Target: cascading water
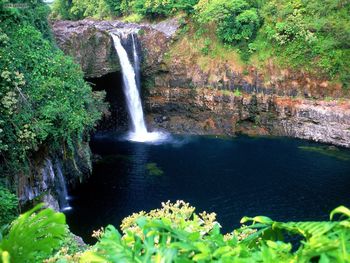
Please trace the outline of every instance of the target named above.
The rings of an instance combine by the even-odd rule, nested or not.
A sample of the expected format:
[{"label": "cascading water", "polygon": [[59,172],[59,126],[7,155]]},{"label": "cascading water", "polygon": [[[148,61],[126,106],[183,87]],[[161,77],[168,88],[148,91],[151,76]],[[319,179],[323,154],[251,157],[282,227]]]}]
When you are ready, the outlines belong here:
[{"label": "cascading water", "polygon": [[136,82],[137,87],[140,93],[141,80],[140,77],[140,60],[137,51],[137,43],[135,39],[135,35],[133,34],[131,34],[133,47],[133,53],[134,67]]},{"label": "cascading water", "polygon": [[58,195],[59,201],[58,199],[60,208],[63,211],[71,210],[72,209],[70,206],[68,202],[69,198],[67,189],[66,182],[63,175],[60,163],[57,161],[55,166],[57,182],[56,185],[56,191]]},{"label": "cascading water", "polygon": [[133,141],[142,142],[149,142],[165,140],[167,135],[157,132],[148,132],[146,126],[143,113],[142,105],[140,97],[139,90],[137,87],[137,80],[140,79],[138,75],[140,74],[138,69],[139,65],[139,59],[136,48],[136,44],[134,32],[130,33],[132,38],[134,67],[132,65],[129,59],[127,52],[123,46],[122,41],[123,37],[129,37],[122,32],[112,32],[111,35],[113,39],[114,45],[119,58],[120,64],[122,69],[123,81],[123,88],[127,102],[128,111],[131,118],[132,130],[129,134],[128,139]]}]

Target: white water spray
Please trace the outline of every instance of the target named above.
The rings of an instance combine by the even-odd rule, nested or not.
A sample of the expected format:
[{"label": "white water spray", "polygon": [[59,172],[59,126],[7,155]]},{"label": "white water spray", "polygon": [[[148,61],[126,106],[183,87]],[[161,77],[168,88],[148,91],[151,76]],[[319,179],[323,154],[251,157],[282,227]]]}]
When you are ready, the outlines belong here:
[{"label": "white water spray", "polygon": [[[60,163],[57,161],[55,168],[56,168],[57,183],[56,190],[59,195],[59,203],[61,211],[65,211],[73,209],[70,206],[68,201],[69,199],[66,183],[65,179],[63,175]],[[52,167],[51,165],[51,169],[53,173]]]},{"label": "white water spray", "polygon": [[138,57],[136,42],[134,34],[131,34],[132,37],[133,51],[134,68],[135,74],[136,83],[139,93],[140,91],[141,82],[140,75],[140,64],[139,55]]},{"label": "white water spray", "polygon": [[[131,118],[132,126],[132,130],[129,134],[128,139],[132,141],[143,142],[151,142],[156,141],[165,140],[167,136],[165,134],[157,132],[148,132],[146,126],[144,119],[143,111],[139,91],[137,87],[137,77],[133,66],[130,61],[127,53],[121,42],[122,36],[121,32],[111,33],[116,51],[119,57],[120,64],[122,69],[123,79],[123,86],[124,92],[126,97],[128,110]],[[136,51],[136,47],[135,42],[133,34],[132,37],[134,62],[136,69],[138,64],[139,59]]]}]

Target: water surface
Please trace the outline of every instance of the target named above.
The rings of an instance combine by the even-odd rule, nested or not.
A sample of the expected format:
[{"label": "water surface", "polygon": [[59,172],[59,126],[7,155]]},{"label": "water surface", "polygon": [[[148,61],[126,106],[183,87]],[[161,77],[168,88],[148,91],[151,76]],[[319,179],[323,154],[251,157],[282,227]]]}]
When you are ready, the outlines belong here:
[{"label": "water surface", "polygon": [[70,202],[73,209],[67,213],[67,219],[72,231],[90,243],[92,231],[108,224],[119,226],[122,218],[141,210],[148,210],[160,207],[162,201],[182,199],[196,207],[198,211],[216,212],[225,233],[238,226],[242,216],[266,215],[276,220],[292,221],[299,220],[327,220],[331,210],[340,204],[350,206],[350,151],[300,140],[284,138],[250,138],[246,137],[230,138],[222,138],[194,136],[176,137],[174,143],[156,145],[124,141],[113,135],[95,136],[91,144],[93,152],[101,156],[93,168],[93,174],[88,181],[70,193],[73,198]]}]

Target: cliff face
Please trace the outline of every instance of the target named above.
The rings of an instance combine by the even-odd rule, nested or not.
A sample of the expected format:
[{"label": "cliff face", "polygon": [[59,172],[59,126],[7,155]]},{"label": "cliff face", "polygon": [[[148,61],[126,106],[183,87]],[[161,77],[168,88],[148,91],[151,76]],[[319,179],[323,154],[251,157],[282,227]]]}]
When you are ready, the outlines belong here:
[{"label": "cliff face", "polygon": [[93,78],[100,77],[109,73],[120,71],[120,66],[118,58],[113,45],[113,41],[108,32],[117,29],[125,29],[123,30],[133,29],[139,31],[139,37],[142,43],[144,60],[143,67],[144,74],[149,75],[158,72],[160,63],[162,63],[164,54],[168,47],[171,40],[171,36],[175,33],[178,27],[177,20],[173,19],[166,22],[154,25],[125,23],[118,21],[95,21],[91,20],[73,21],[57,21],[52,24],[53,32],[58,46],[63,50],[65,54],[72,56],[77,63],[80,64],[85,74],[86,78]]},{"label": "cliff face", "polygon": [[[175,133],[208,134],[234,134],[238,132],[256,134],[290,136],[350,147],[350,102],[345,99],[332,100],[326,96],[339,97],[346,95],[340,86],[321,77],[308,75],[304,72],[281,69],[269,61],[263,69],[243,66],[233,54],[221,51],[221,56],[212,58],[199,53],[196,43],[176,31],[179,26],[176,20],[171,20],[155,25],[144,25],[126,24],[116,21],[111,22],[83,20],[77,22],[59,21],[52,25],[58,44],[65,53],[72,55],[82,67],[87,77],[99,76],[119,69],[118,61],[109,36],[106,32],[114,28],[135,27],[139,29],[139,37],[143,50],[143,60],[142,71],[144,83],[147,88],[144,99],[149,127],[165,129]],[[81,54],[86,54],[93,65],[88,66]],[[79,44],[84,42],[88,47]],[[100,41],[91,41],[96,38]]]},{"label": "cliff face", "polygon": [[242,133],[254,135],[270,135],[287,136],[323,142],[346,147],[350,147],[350,103],[332,101],[328,102],[299,99],[260,94],[239,94],[211,89],[169,88],[155,88],[150,92],[150,96],[147,97],[146,106],[149,113],[147,122],[154,128],[159,128],[177,133],[202,134],[223,134],[232,135],[236,133]]},{"label": "cliff face", "polygon": [[113,48],[113,43],[107,31],[110,26],[106,23],[100,27],[95,27],[93,21],[86,20],[86,21],[69,22],[61,21],[55,22],[53,26],[55,39],[59,47],[68,55],[72,56],[76,62],[80,64],[87,78],[99,77],[108,73],[120,70],[120,65]]},{"label": "cliff face", "polygon": [[55,151],[45,148],[41,149],[31,159],[31,164],[27,173],[23,174],[19,174],[17,179],[18,183],[17,193],[21,205],[26,205],[29,203],[35,203],[43,201],[51,207],[57,210],[62,209],[66,204],[66,186],[82,182],[91,172],[92,169],[90,157],[90,149],[88,143],[74,144],[74,151],[72,155],[67,156],[64,148]]}]

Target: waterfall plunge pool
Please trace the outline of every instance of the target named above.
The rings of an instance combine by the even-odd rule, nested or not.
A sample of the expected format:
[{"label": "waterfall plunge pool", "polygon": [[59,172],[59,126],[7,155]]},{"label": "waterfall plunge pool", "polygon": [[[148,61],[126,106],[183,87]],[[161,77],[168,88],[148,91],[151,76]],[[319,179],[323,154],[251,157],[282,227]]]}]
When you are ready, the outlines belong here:
[{"label": "waterfall plunge pool", "polygon": [[[148,131],[144,118],[140,93],[141,88],[140,67],[140,44],[137,37],[137,30],[128,30],[116,29],[115,32],[110,32],[123,74],[113,74],[97,80],[91,80],[97,90],[105,89],[108,94],[107,98],[111,104],[111,117],[104,120],[99,128],[100,134],[95,136],[91,143],[92,151],[98,155],[93,166],[93,173],[90,179],[70,192],[72,210],[66,212],[68,222],[73,233],[83,237],[86,242],[95,242],[91,237],[92,231],[110,224],[119,226],[123,218],[135,212],[159,208],[163,201],[184,200],[197,208],[197,212],[205,211],[217,213],[217,220],[222,224],[224,234],[240,226],[239,221],[244,216],[264,215],[280,221],[327,220],[331,210],[340,205],[350,206],[349,192],[350,186],[350,150],[341,149],[300,140],[285,138],[250,138],[246,137],[224,138],[197,136],[171,136],[172,139],[161,133]],[[112,132],[125,127],[129,124],[127,135],[121,136]],[[122,85],[125,101],[121,100],[120,91]]]},{"label": "waterfall plunge pool", "polygon": [[114,134],[97,135],[91,142],[92,151],[100,156],[94,164],[92,176],[85,182],[70,192],[72,210],[66,212],[68,222],[73,233],[83,237],[86,242],[95,242],[91,237],[92,231],[110,224],[119,226],[123,218],[135,212],[159,208],[162,201],[181,199],[196,207],[196,211],[216,212],[224,232],[228,232],[239,226],[240,219],[244,216],[266,215],[276,220],[290,221],[303,220],[327,220],[331,210],[339,205],[350,206],[350,151],[333,147],[296,139],[263,137],[253,138],[246,137],[222,138],[199,136],[173,136],[173,141],[157,145],[124,141]]}]

